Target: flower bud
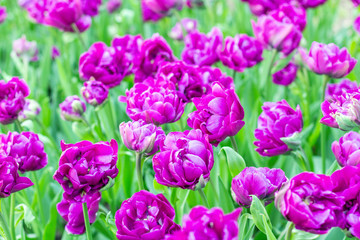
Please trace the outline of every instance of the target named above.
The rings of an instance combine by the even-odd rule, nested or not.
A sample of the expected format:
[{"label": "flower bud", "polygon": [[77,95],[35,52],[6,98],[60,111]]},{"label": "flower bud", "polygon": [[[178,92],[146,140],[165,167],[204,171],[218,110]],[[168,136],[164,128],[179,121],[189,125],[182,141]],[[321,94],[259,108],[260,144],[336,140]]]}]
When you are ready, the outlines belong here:
[{"label": "flower bud", "polygon": [[34,100],[30,99],[26,99],[25,102],[25,104],[23,109],[19,114],[18,119],[21,123],[22,122],[26,120],[31,120],[36,118],[39,114],[41,110],[39,103]]},{"label": "flower bud", "polygon": [[86,110],[86,106],[84,102],[77,96],[70,96],[66,98],[64,102],[63,102],[59,105],[61,112],[61,116],[63,120],[70,121],[81,121],[83,117],[82,116],[83,114]]},{"label": "flower bud", "polygon": [[37,45],[35,41],[27,41],[26,36],[22,36],[21,38],[13,41],[13,51],[19,58],[24,59],[28,61],[38,61],[38,50]]},{"label": "flower bud", "polygon": [[102,82],[96,81],[90,80],[92,81],[88,81],[84,82],[84,86],[81,89],[81,93],[86,102],[95,107],[104,103],[107,98],[108,98],[109,90]]}]

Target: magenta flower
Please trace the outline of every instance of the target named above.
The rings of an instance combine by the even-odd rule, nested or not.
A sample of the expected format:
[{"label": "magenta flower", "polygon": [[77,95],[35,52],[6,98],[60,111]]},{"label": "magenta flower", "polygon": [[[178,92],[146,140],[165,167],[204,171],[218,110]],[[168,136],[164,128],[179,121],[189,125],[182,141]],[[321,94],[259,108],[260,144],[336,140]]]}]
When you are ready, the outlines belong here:
[{"label": "magenta flower", "polygon": [[84,194],[92,194],[98,192],[109,183],[110,179],[114,179],[118,175],[118,170],[116,166],[118,149],[117,141],[111,139],[111,142],[99,142],[94,144],[88,141],[82,141],[75,144],[66,144],[61,140],[61,148],[63,152],[60,157],[59,166],[54,175],[54,179],[63,187],[65,193],[72,199],[76,201],[83,199]]},{"label": "magenta flower", "polygon": [[[63,198],[61,202],[57,204],[57,209],[61,217],[67,222],[65,228],[68,233],[73,234],[80,235],[85,233],[85,225],[82,204],[82,202],[73,201],[73,199],[64,193]],[[99,203],[101,199],[101,193],[96,191],[93,195],[88,195],[88,194],[84,196],[84,203],[85,201],[87,206],[89,218],[90,225],[96,220],[96,214],[99,209]]]},{"label": "magenta flower", "polygon": [[260,155],[265,156],[274,156],[283,154],[291,150],[282,139],[291,137],[301,132],[303,125],[302,113],[299,106],[297,106],[296,110],[292,109],[285,99],[278,102],[265,102],[262,107],[263,111],[260,115],[258,119],[258,127],[254,133],[256,139],[259,139],[253,143],[258,147],[256,150]]},{"label": "magenta flower", "polygon": [[359,34],[360,34],[360,16],[356,17],[356,18],[353,25],[355,31]]},{"label": "magenta flower", "polygon": [[177,22],[175,26],[172,28],[170,33],[169,34],[170,37],[176,40],[183,40],[184,38],[183,34],[184,32],[188,34],[196,30],[197,28],[197,20],[188,18],[184,18],[179,22]]},{"label": "magenta flower", "polygon": [[235,88],[235,86],[232,78],[228,76],[219,69],[218,68],[206,67],[202,67],[197,69],[199,73],[201,76],[203,84],[207,87],[206,92],[207,93],[211,92],[211,87],[213,83],[218,82],[226,89]]},{"label": "magenta flower", "polygon": [[339,142],[335,141],[332,143],[332,147],[331,147],[336,159],[338,162],[342,167],[347,166],[357,166],[360,162],[360,134],[356,132],[349,132],[339,139]]},{"label": "magenta flower", "polygon": [[83,117],[83,114],[86,110],[86,106],[84,102],[77,96],[76,95],[74,96],[68,96],[65,100],[65,101],[60,104],[59,105],[61,113],[61,117],[63,120],[70,121],[82,121]]},{"label": "magenta flower", "polygon": [[123,142],[128,149],[151,156],[159,150],[160,146],[164,140],[166,136],[164,132],[161,127],[158,127],[151,123],[147,124],[142,120],[138,120],[140,121],[126,122],[128,123],[122,122],[119,127],[121,137]]},{"label": "magenta flower", "polygon": [[278,51],[283,53],[284,55],[288,55],[295,49],[299,46],[302,35],[301,31],[294,24],[285,22],[281,22],[272,17],[268,15],[264,15],[259,17],[257,23],[253,21],[252,22],[253,31],[257,40],[262,43],[264,47],[276,49]]},{"label": "magenta flower", "polygon": [[305,8],[315,8],[319,6],[320,5],[324,4],[327,0],[297,0],[301,6],[302,5]]},{"label": "magenta flower", "polygon": [[144,4],[150,9],[154,12],[160,14],[164,15],[168,15],[172,9],[176,9],[181,10],[183,4],[182,0],[143,0]]},{"label": "magenta flower", "polygon": [[253,14],[257,16],[262,16],[260,15],[266,14],[270,11],[279,8],[281,4],[285,3],[289,3],[288,2],[287,0],[241,0],[244,2],[248,2],[250,9]]},{"label": "magenta flower", "polygon": [[219,83],[214,83],[212,86],[212,91],[203,97],[194,99],[193,101],[197,109],[198,110],[189,114],[188,123],[189,127],[196,129],[200,129],[203,133],[208,135],[210,143],[216,146],[227,137],[236,135],[244,125],[244,110],[240,103],[240,101],[234,90],[235,89],[226,89]]},{"label": "magenta flower", "polygon": [[312,71],[318,74],[327,75],[333,78],[342,78],[349,74],[353,69],[357,63],[356,59],[351,57],[351,56],[346,48],[339,49],[339,47],[332,43],[328,44],[328,45],[316,42],[313,42],[308,55],[303,48],[299,50],[299,51],[304,62],[308,67]]},{"label": "magenta flower", "polygon": [[352,0],[352,1],[355,7],[356,5],[356,8],[359,4],[360,6],[360,0]]},{"label": "magenta flower", "polygon": [[140,82],[144,81],[147,77],[151,77],[155,76],[156,72],[157,72],[160,65],[165,62],[172,62],[176,60],[170,47],[164,38],[157,34],[155,34],[149,39],[145,40],[141,46],[140,54],[134,59],[135,82]]},{"label": "magenta flower", "polygon": [[264,200],[266,204],[270,204],[274,199],[274,194],[281,188],[282,184],[287,181],[285,174],[281,169],[270,169],[265,167],[263,168],[247,167],[236,176],[232,180],[231,188],[233,199],[241,206],[250,207],[252,200],[252,195],[257,196],[260,200]]},{"label": "magenta flower", "polygon": [[141,50],[141,46],[143,42],[141,35],[134,35],[136,36],[130,35],[125,35],[121,37],[115,37],[112,41],[112,47],[116,49],[116,50],[120,52],[125,51],[126,59],[131,62],[131,73],[133,73],[134,69],[133,70],[134,59],[139,55]]},{"label": "magenta flower", "polygon": [[83,14],[93,17],[98,15],[99,11],[99,8],[102,3],[102,0],[81,0],[82,4],[82,10]]},{"label": "magenta flower", "polygon": [[131,119],[135,121],[142,119],[147,123],[152,123],[156,125],[159,125],[167,123],[175,122],[180,119],[184,111],[185,103],[178,97],[177,93],[173,90],[161,87],[154,86],[154,84],[150,82],[144,83],[136,83],[131,89],[126,91],[126,97],[120,97],[119,100],[127,103],[126,112]]},{"label": "magenta flower", "polygon": [[256,40],[256,39],[245,34],[238,34],[233,38],[228,36],[225,40],[224,48],[219,53],[219,58],[223,64],[231,69],[241,72],[246,68],[250,68],[254,66],[263,60],[262,55],[263,49],[261,43]]},{"label": "magenta flower", "polygon": [[14,132],[8,132],[8,135],[0,134],[0,141],[4,143],[0,144],[3,145],[2,148],[6,155],[12,157],[18,164],[18,170],[23,173],[30,171],[35,171],[44,168],[48,162],[48,158],[46,153],[44,150],[44,146],[43,142],[39,139],[38,135],[32,132],[24,132],[20,133]]},{"label": "magenta flower", "polygon": [[219,60],[218,56],[217,51],[222,48],[223,34],[218,28],[214,27],[208,34],[201,33],[196,30],[186,36],[184,40],[185,45],[184,49],[182,53],[182,58],[185,63],[194,65],[203,66],[210,66]]},{"label": "magenta flower", "polygon": [[338,128],[344,131],[348,131],[359,125],[360,125],[360,88],[355,90],[349,90],[346,92],[344,92],[340,95],[333,95],[331,99],[326,99],[321,105],[321,109],[324,116],[320,122],[330,127]]},{"label": "magenta flower", "polygon": [[180,226],[174,223],[175,211],[168,200],[161,194],[155,195],[149,192],[143,190],[136,193],[130,198],[122,203],[120,208],[115,215],[115,221],[117,229],[116,235],[118,239],[147,239],[152,240],[159,239],[163,239],[166,234],[170,234],[180,229]]},{"label": "magenta flower", "polygon": [[20,177],[18,171],[18,165],[16,161],[11,157],[0,154],[0,183],[1,181],[0,190],[0,198],[4,198],[8,197],[12,193],[19,191],[32,186],[33,184],[29,178],[25,177]]},{"label": "magenta flower", "polygon": [[164,239],[169,240],[194,239],[205,239],[238,240],[238,219],[242,209],[237,209],[232,212],[228,214],[224,214],[223,210],[219,208],[208,209],[202,206],[198,206],[191,209],[190,213],[188,215],[184,215],[183,220],[183,226],[181,230],[169,235]]},{"label": "magenta flower", "polygon": [[35,100],[27,99],[25,100],[25,104],[22,111],[18,114],[18,119],[20,122],[24,122],[26,120],[30,120],[34,119],[40,114],[41,108],[39,104]]},{"label": "magenta flower", "polygon": [[149,21],[157,22],[157,21],[166,16],[166,15],[161,14],[157,13],[150,9],[146,3],[145,4],[145,0],[141,0],[141,4],[142,16],[144,22]]},{"label": "magenta flower", "polygon": [[272,81],[276,84],[286,86],[290,85],[293,81],[294,82],[297,76],[297,74],[298,66],[295,64],[291,62],[289,62],[289,64],[285,67],[272,75]]},{"label": "magenta flower", "polygon": [[343,79],[340,83],[328,84],[327,83],[327,87],[325,91],[325,99],[333,99],[334,94],[336,96],[341,95],[349,90],[355,90],[359,88],[358,84],[354,81],[351,81],[347,79]]},{"label": "magenta flower", "polygon": [[300,31],[304,30],[306,26],[306,13],[305,9],[300,6],[298,6],[291,4],[282,4],[279,8],[273,11],[268,15],[272,16],[275,19],[280,22],[293,24],[293,25],[297,26]]},{"label": "magenta flower", "polygon": [[106,5],[107,10],[110,14],[114,12],[121,7],[122,3],[122,0],[109,0]]},{"label": "magenta flower", "polygon": [[7,17],[6,7],[0,7],[0,24],[4,22]]},{"label": "magenta flower", "polygon": [[108,97],[109,93],[109,91],[108,87],[103,84],[102,82],[98,81],[86,81],[81,89],[81,93],[86,102],[95,107],[99,105],[103,104]]},{"label": "magenta flower", "polygon": [[184,189],[191,189],[193,190],[204,187],[210,176],[210,172],[214,163],[212,146],[208,143],[208,137],[199,130],[187,130],[184,132],[173,132],[169,133],[164,141],[164,144],[160,146],[160,152],[154,155],[153,160],[153,166],[155,173],[155,179],[160,184],[171,187],[178,187]]},{"label": "magenta flower", "polygon": [[13,43],[12,47],[13,51],[17,56],[18,57],[26,61],[35,62],[33,61],[38,61],[38,50],[37,45],[35,41],[27,41],[26,36],[22,36],[22,37],[18,39],[13,41]]},{"label": "magenta flower", "polygon": [[186,0],[186,3],[187,7],[191,8],[196,7],[203,7],[204,5],[204,0]]},{"label": "magenta flower", "polygon": [[20,79],[17,77],[13,77],[10,81],[6,82],[4,80],[0,80],[0,124],[8,124],[12,123],[17,119],[20,112],[24,109],[25,103],[25,98],[30,94],[30,90],[24,80]]},{"label": "magenta flower", "polygon": [[342,210],[344,203],[344,199],[340,196],[332,191],[334,186],[330,177],[329,176],[307,172],[304,172],[292,178],[279,192],[275,194],[275,204],[284,217],[295,224],[295,228],[301,230],[316,234],[325,234],[333,227],[340,226],[344,218]]},{"label": "magenta flower", "polygon": [[61,55],[59,49],[55,46],[53,46],[52,49],[52,53],[51,54],[52,60],[54,60]]}]

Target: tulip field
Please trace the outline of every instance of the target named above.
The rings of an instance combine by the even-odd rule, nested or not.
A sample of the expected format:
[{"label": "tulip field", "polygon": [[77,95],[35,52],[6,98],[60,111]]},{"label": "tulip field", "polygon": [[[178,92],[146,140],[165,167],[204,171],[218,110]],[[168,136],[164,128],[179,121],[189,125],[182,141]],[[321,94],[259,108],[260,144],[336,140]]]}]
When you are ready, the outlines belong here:
[{"label": "tulip field", "polygon": [[0,3],[0,240],[278,240],[339,240],[360,239],[360,77],[360,0],[5,0]]}]

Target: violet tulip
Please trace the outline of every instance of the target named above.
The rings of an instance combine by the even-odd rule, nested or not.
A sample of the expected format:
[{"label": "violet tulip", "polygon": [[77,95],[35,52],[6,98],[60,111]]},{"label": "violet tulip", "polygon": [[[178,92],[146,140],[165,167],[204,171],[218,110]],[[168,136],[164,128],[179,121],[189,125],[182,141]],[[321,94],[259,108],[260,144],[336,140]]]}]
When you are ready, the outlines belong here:
[{"label": "violet tulip", "polygon": [[306,11],[301,6],[297,6],[293,4],[291,4],[285,3],[287,4],[282,4],[278,9],[274,10],[268,14],[271,16],[279,22],[290,23],[298,27],[299,30],[302,31],[305,29],[306,25]]},{"label": "violet tulip", "polygon": [[34,100],[30,99],[27,99],[26,98],[25,103],[23,110],[19,113],[18,118],[19,121],[22,122],[26,120],[32,120],[34,119],[40,114],[41,108],[39,104],[39,103]]},{"label": "violet tulip", "polygon": [[103,104],[108,97],[109,93],[109,91],[108,87],[101,82],[99,81],[86,81],[81,89],[81,93],[86,102],[95,107],[100,105]]},{"label": "violet tulip", "polygon": [[61,113],[61,117],[63,120],[70,121],[82,121],[83,119],[83,114],[86,110],[86,106],[84,102],[77,96],[69,96],[60,104],[59,105]]},{"label": "violet tulip", "polygon": [[197,29],[197,20],[188,18],[184,18],[179,22],[177,22],[175,26],[172,28],[170,33],[169,34],[170,37],[176,40],[183,40],[184,38],[184,31],[187,35]]},{"label": "violet tulip", "polygon": [[0,24],[4,22],[7,17],[6,7],[0,7]]},{"label": "violet tulip", "polygon": [[218,82],[226,89],[235,88],[234,82],[232,78],[233,77],[228,76],[224,73],[218,68],[208,67],[200,67],[202,68],[198,68],[198,71],[201,76],[203,84],[207,87],[206,93],[212,92],[211,91],[211,87],[213,83]]},{"label": "violet tulip", "polygon": [[355,31],[359,34],[360,34],[360,16],[356,17],[356,18],[353,25]]},{"label": "violet tulip", "polygon": [[109,0],[106,5],[107,10],[110,14],[114,12],[121,7],[122,3],[122,0]]},{"label": "violet tulip", "polygon": [[172,9],[176,9],[181,10],[181,9],[183,5],[183,1],[181,0],[142,0],[146,6],[154,12],[160,14],[164,15],[168,15],[169,13]]},{"label": "violet tulip", "polygon": [[81,0],[82,4],[82,13],[89,16],[93,17],[98,15],[99,13],[99,8],[102,3],[102,0]]},{"label": "violet tulip", "polygon": [[286,86],[290,85],[293,81],[294,82],[297,76],[297,74],[298,66],[295,64],[291,62],[289,62],[289,64],[285,67],[272,75],[272,81],[276,84]]},{"label": "violet tulip", "polygon": [[344,136],[340,138],[338,142],[336,141],[333,142],[331,147],[336,159],[340,165],[340,166],[344,167],[345,166],[357,166],[360,162],[360,134],[356,132],[349,132],[344,135]]},{"label": "violet tulip", "polygon": [[332,84],[327,84],[327,86],[325,92],[325,99],[334,99],[333,95],[334,96],[338,96],[341,95],[349,90],[355,90],[359,88],[359,86],[356,81],[351,81],[348,79],[343,79],[341,82]]},{"label": "violet tulip", "polygon": [[324,4],[327,0],[297,0],[302,7],[307,8],[315,8],[319,6],[320,5]]},{"label": "violet tulip", "polygon": [[151,21],[155,22],[166,16],[167,15],[157,13],[150,9],[146,3],[145,4],[145,0],[141,0],[141,4],[142,16],[144,22]]},{"label": "violet tulip", "polygon": [[259,16],[264,15],[262,14],[266,14],[270,11],[279,8],[281,4],[289,2],[286,0],[242,0],[243,2],[247,2],[249,5],[251,11],[254,15]]}]

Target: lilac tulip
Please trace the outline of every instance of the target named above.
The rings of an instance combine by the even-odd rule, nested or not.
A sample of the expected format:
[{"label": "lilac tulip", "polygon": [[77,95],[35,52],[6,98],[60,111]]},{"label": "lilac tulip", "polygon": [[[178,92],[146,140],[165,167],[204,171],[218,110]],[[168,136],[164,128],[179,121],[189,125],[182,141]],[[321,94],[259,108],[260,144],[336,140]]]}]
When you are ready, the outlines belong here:
[{"label": "lilac tulip", "polygon": [[109,91],[108,87],[101,82],[99,81],[86,81],[81,89],[81,93],[86,102],[95,107],[100,105],[104,103],[108,97],[109,93]]},{"label": "lilac tulip", "polygon": [[295,25],[301,31],[305,30],[306,24],[306,11],[301,6],[297,6],[293,4],[282,4],[278,9],[274,10],[268,14],[271,16],[275,19],[280,22],[289,23]]},{"label": "lilac tulip", "polygon": [[17,56],[18,57],[26,61],[28,61],[33,62],[38,61],[38,50],[37,45],[35,41],[27,41],[26,36],[22,36],[21,38],[13,41],[13,43],[12,47],[13,51]]},{"label": "lilac tulip", "polygon": [[59,105],[61,113],[61,117],[63,120],[70,121],[82,121],[83,117],[83,114],[86,110],[86,106],[84,102],[77,96],[69,96],[60,104]]},{"label": "lilac tulip", "polygon": [[336,141],[333,142],[331,147],[336,159],[341,166],[357,166],[360,162],[360,134],[356,132],[349,132],[344,135],[344,136],[340,138],[338,142]]}]

